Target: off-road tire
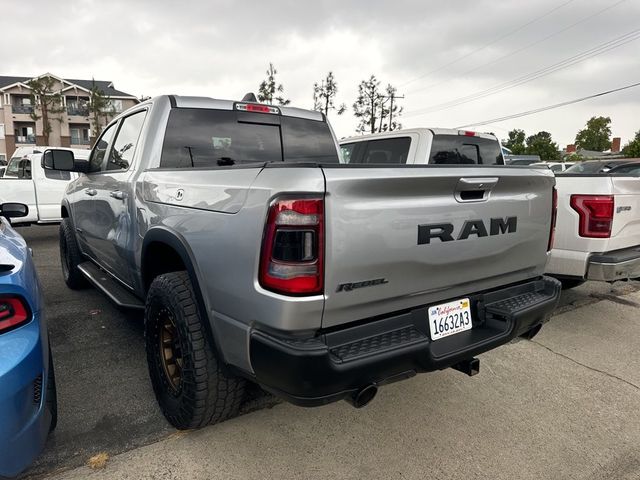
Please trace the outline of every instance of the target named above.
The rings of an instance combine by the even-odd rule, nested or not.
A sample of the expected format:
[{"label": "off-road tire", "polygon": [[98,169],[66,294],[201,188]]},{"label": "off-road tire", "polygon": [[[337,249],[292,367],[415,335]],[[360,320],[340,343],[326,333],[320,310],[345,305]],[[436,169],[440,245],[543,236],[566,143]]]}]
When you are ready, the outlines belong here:
[{"label": "off-road tire", "polygon": [[[145,341],[150,378],[157,400],[166,419],[177,429],[193,429],[220,422],[237,415],[244,395],[245,380],[232,374],[217,356],[214,346],[204,324],[206,317],[200,312],[192,284],[186,271],[161,274],[153,280],[148,292],[145,310]],[[165,347],[161,346],[167,317],[171,320],[173,336],[181,355],[181,372],[179,386],[175,386],[167,371]]]},{"label": "off-road tire", "polygon": [[57,398],[57,391],[55,377],[54,367],[52,359],[51,351],[49,351],[49,367],[47,383],[46,402],[46,407],[49,411],[51,415],[51,421],[49,429],[49,433],[56,429],[58,419]]},{"label": "off-road tire", "polygon": [[77,242],[74,232],[73,226],[69,218],[63,218],[59,230],[60,255],[63,277],[66,284],[69,288],[76,290],[88,287],[88,281],[80,271],[78,267],[84,260],[79,248]]}]

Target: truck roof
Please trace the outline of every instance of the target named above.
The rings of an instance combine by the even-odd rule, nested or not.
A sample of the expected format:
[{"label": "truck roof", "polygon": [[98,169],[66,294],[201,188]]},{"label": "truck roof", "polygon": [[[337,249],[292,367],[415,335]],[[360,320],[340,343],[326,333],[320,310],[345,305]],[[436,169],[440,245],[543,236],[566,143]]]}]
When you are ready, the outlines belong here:
[{"label": "truck roof", "polygon": [[[338,143],[346,143],[350,141],[357,141],[367,139],[376,138],[395,137],[399,135],[404,135],[413,133],[418,134],[425,134],[430,133],[434,135],[464,135],[465,132],[472,132],[468,130],[451,129],[445,128],[421,127],[419,128],[410,128],[378,133],[347,137],[340,139]],[[496,136],[490,133],[474,132],[474,136],[484,138],[497,140]]]},{"label": "truck roof", "polygon": [[152,103],[161,98],[168,99],[176,108],[196,108],[226,110],[233,110],[235,105],[239,103],[243,103],[257,105],[264,105],[278,108],[282,115],[320,121],[327,121],[321,112],[294,107],[263,104],[257,102],[234,100],[217,99],[209,97],[197,96],[162,95],[146,101]]}]

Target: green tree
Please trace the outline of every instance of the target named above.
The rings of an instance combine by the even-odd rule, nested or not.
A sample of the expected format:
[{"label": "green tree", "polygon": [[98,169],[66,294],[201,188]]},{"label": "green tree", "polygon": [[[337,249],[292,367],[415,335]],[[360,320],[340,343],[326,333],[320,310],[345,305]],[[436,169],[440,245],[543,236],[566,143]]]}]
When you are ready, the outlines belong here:
[{"label": "green tree", "polygon": [[635,134],[634,139],[632,140],[623,147],[622,152],[625,157],[634,158],[640,158],[640,129]]},{"label": "green tree", "polygon": [[377,121],[380,117],[379,112],[382,108],[382,102],[384,98],[383,92],[380,88],[380,81],[372,74],[369,79],[361,81],[358,88],[358,95],[356,100],[353,105],[354,114],[359,121],[356,131],[359,133],[375,133],[377,128]]},{"label": "green tree", "polygon": [[321,112],[328,116],[329,111],[336,110],[337,114],[340,115],[344,113],[347,107],[344,103],[337,108],[334,103],[335,97],[338,91],[338,86],[332,72],[330,71],[320,84],[314,82],[313,91],[313,97],[314,105],[313,109]]},{"label": "green tree", "polygon": [[267,74],[267,78],[261,82],[258,92],[258,100],[263,103],[274,104],[274,101],[283,106],[289,104],[290,100],[284,98],[284,88],[282,84],[277,84],[275,77],[278,72],[274,67],[272,63],[269,63],[269,68],[266,72]]},{"label": "green tree", "polygon": [[43,129],[43,137],[44,145],[49,145],[49,138],[52,131],[51,120],[61,120],[59,115],[64,112],[64,108],[62,98],[60,91],[55,91],[57,81],[54,77],[45,76],[31,80],[26,83],[30,89],[31,104],[34,105],[34,110],[30,115],[34,123],[42,119]]},{"label": "green tree", "polygon": [[551,134],[545,131],[542,131],[526,138],[526,154],[535,155],[539,155],[542,160],[559,160],[561,156],[558,146],[552,139]]},{"label": "green tree", "polygon": [[611,117],[597,116],[587,120],[586,127],[578,132],[575,139],[575,143],[578,148],[602,152],[611,148]]},{"label": "green tree", "polygon": [[111,97],[98,87],[92,78],[92,85],[89,96],[89,111],[91,119],[92,129],[92,136],[95,141],[102,131],[103,126],[107,124],[109,118],[115,114],[115,110],[111,103]]},{"label": "green tree", "polygon": [[517,155],[524,154],[526,150],[525,140],[526,136],[525,131],[520,129],[514,129],[508,132],[508,137],[507,141],[503,140],[502,145],[510,149],[512,153]]}]

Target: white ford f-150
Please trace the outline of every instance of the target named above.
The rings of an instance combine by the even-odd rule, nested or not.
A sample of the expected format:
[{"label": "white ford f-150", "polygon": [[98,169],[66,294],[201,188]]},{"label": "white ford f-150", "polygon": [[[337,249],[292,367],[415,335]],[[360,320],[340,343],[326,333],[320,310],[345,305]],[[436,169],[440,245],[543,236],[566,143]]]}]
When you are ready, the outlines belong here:
[{"label": "white ford f-150", "polygon": [[[68,183],[78,177],[77,173],[60,171],[46,170],[41,166],[42,153],[26,154],[21,157],[12,157],[0,182],[0,203],[13,202],[22,203],[28,206],[29,214],[21,218],[16,218],[12,220],[13,225],[37,223],[53,223],[61,221],[61,202]],[[75,157],[79,159],[88,159],[89,150],[69,149],[74,152]]]},{"label": "white ford f-150", "polygon": [[622,170],[618,173],[571,173],[572,169],[555,177],[558,197],[557,225],[554,244],[546,272],[561,279],[565,288],[575,287],[586,280],[613,281],[640,277],[640,170]]}]

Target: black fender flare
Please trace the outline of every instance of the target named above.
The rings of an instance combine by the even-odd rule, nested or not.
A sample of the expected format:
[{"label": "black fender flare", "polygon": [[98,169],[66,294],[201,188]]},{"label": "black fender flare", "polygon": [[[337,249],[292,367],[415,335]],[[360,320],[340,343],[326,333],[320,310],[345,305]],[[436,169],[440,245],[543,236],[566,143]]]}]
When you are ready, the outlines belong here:
[{"label": "black fender flare", "polygon": [[204,317],[205,328],[214,347],[215,348],[219,358],[224,359],[223,351],[219,344],[219,337],[215,331],[214,323],[210,317],[211,305],[207,296],[203,294],[201,285],[203,285],[202,276],[194,255],[188,243],[180,233],[168,228],[165,226],[155,226],[146,232],[142,244],[140,261],[141,277],[143,283],[144,293],[145,297],[149,286],[145,281],[145,273],[144,268],[146,251],[150,244],[154,242],[164,243],[175,251],[180,257],[188,273],[193,285],[199,309],[203,313]]}]

